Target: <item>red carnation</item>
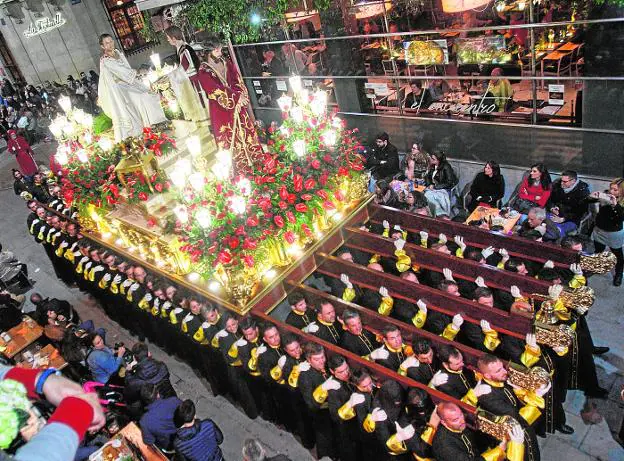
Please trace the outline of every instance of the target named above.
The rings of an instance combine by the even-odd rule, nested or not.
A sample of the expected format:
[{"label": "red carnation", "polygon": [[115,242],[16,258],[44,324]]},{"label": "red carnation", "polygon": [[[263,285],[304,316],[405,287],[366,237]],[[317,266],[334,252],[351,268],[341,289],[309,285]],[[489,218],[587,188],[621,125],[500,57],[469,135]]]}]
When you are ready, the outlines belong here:
[{"label": "red carnation", "polygon": [[223,264],[229,264],[232,260],[232,256],[229,250],[225,249],[220,252],[217,258],[217,262]]},{"label": "red carnation", "polygon": [[232,249],[236,249],[239,245],[240,242],[238,238],[236,237],[231,237],[228,242],[228,246]]},{"label": "red carnation", "polygon": [[287,231],[284,235],[284,237],[287,242],[287,243],[292,244],[295,242],[295,234],[291,231]]},{"label": "red carnation", "polygon": [[311,167],[315,169],[319,169],[321,165],[319,160],[318,159],[314,159],[310,164]]},{"label": "red carnation", "polygon": [[334,192],[334,197],[339,201],[344,201],[345,197],[343,192],[339,189]]},{"label": "red carnation", "polygon": [[254,266],[255,262],[253,256],[251,255],[247,255],[243,257],[243,259],[244,263],[250,268]]},{"label": "red carnation", "polygon": [[142,201],[146,201],[148,200],[148,196],[145,192],[141,192],[138,194],[138,198]]},{"label": "red carnation", "polygon": [[288,197],[288,191],[285,185],[283,185],[279,190],[279,196],[282,200],[286,200]]},{"label": "red carnation", "polygon": [[160,193],[163,192],[163,184],[161,183],[157,183],[154,185],[154,189],[158,192]]},{"label": "red carnation", "polygon": [[296,211],[304,213],[307,212],[308,208],[306,204],[304,203],[297,203],[295,206]]},{"label": "red carnation", "polygon": [[288,198],[288,202],[292,204],[294,203],[296,199],[296,195],[294,194],[289,194]]},{"label": "red carnation", "polygon": [[278,215],[277,214],[274,218],[274,221],[276,225],[280,228],[283,228],[284,224],[284,221],[282,217]]},{"label": "red carnation", "polygon": [[335,205],[331,201],[327,200],[323,202],[323,207],[327,210],[335,209]]},{"label": "red carnation", "polygon": [[251,215],[253,216],[249,216],[246,221],[246,225],[250,227],[254,227],[258,225],[259,221],[256,215]]},{"label": "red carnation", "polygon": [[246,238],[243,243],[243,249],[248,250],[252,250],[257,248],[257,244],[256,240],[248,238]]},{"label": "red carnation", "polygon": [[305,180],[304,186],[306,190],[309,190],[315,187],[316,185],[316,181],[312,178]]},{"label": "red carnation", "polygon": [[324,190],[318,190],[316,193],[318,196],[325,200],[327,200],[328,199],[328,195],[326,191]]},{"label": "red carnation", "polygon": [[301,228],[308,237],[312,237],[312,232],[308,225],[304,223],[305,224],[302,224]]},{"label": "red carnation", "polygon": [[302,190],[303,186],[303,178],[301,175],[297,174],[293,177],[293,184],[295,192],[299,192]]},{"label": "red carnation", "polygon": [[302,194],[301,197],[302,200],[308,201],[312,199],[314,197],[310,194]]}]

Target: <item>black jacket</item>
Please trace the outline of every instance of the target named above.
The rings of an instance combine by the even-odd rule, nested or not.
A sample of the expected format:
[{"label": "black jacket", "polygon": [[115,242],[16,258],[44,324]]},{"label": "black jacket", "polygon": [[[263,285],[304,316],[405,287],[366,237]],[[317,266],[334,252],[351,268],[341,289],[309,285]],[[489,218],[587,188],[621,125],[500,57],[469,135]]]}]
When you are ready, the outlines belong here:
[{"label": "black jacket", "polygon": [[470,189],[470,194],[473,201],[477,201],[477,197],[481,196],[480,202],[489,203],[487,204],[495,205],[498,200],[503,198],[505,191],[505,184],[504,177],[500,175],[489,177],[482,172],[480,172],[475,176]]},{"label": "black jacket", "polygon": [[607,232],[616,232],[622,230],[624,219],[624,206],[617,204],[619,205],[604,205],[600,206],[598,214],[595,221],[595,225],[600,229]]},{"label": "black jacket", "polygon": [[435,190],[444,189],[451,190],[458,182],[457,178],[449,162],[443,162],[439,167],[437,173],[434,178],[434,168],[430,167],[425,174],[425,185],[428,186],[433,185]]},{"label": "black jacket", "polygon": [[578,226],[582,217],[587,211],[588,197],[590,193],[589,186],[584,182],[578,179],[576,185],[573,190],[568,193],[564,192],[560,179],[553,184],[551,193],[547,207],[549,209],[553,207],[559,207],[559,216],[564,218],[565,220],[575,222]]},{"label": "black jacket", "polygon": [[374,168],[373,173],[376,179],[380,179],[392,177],[394,175],[399,172],[399,160],[398,151],[396,147],[388,142],[385,148],[381,149],[376,146],[366,158],[366,168]]},{"label": "black jacket", "polygon": [[145,384],[152,384],[156,385],[162,398],[169,398],[177,395],[171,384],[169,371],[165,363],[156,360],[150,357],[148,357],[137,364],[135,368],[126,375],[126,386],[124,390],[124,397],[127,402],[134,402],[139,400],[141,387]]}]

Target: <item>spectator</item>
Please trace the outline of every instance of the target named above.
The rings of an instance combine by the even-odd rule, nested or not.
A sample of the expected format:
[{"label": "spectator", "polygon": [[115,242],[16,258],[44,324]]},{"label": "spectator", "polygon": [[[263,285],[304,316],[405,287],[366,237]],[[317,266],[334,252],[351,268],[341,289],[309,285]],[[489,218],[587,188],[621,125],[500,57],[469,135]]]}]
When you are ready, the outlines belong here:
[{"label": "spectator", "polygon": [[526,236],[529,232],[537,231],[541,234],[543,242],[554,242],[560,239],[561,235],[558,227],[547,217],[546,212],[543,208],[534,207],[529,210],[527,218],[522,224],[518,233],[521,236]]},{"label": "spectator", "polygon": [[25,179],[21,172],[19,170],[13,169],[12,171],[14,179],[13,187],[15,194],[24,197],[26,196],[21,194],[26,193],[32,197],[30,190],[30,185]]},{"label": "spectator", "polygon": [[407,193],[404,208],[408,212],[425,216],[430,216],[429,205],[426,198],[422,193],[416,191],[412,191]]},{"label": "spectator", "polygon": [[501,174],[499,165],[493,161],[489,161],[485,164],[483,172],[479,172],[474,178],[470,188],[470,195],[471,199],[468,205],[468,211],[472,212],[477,206],[482,205],[497,208],[497,202],[503,198],[505,191],[505,182],[504,178]]},{"label": "spectator", "polygon": [[383,205],[395,208],[399,206],[399,201],[398,197],[396,193],[388,183],[384,180],[380,180],[375,184],[374,189],[375,194],[374,201],[377,204]]},{"label": "spectator", "polygon": [[290,461],[290,459],[284,455],[279,454],[273,457],[269,457],[266,455],[266,451],[264,447],[258,440],[254,439],[246,439],[244,442],[242,451],[243,461]]},{"label": "spectator", "polygon": [[282,45],[283,60],[294,74],[299,75],[304,71],[307,61],[307,57],[304,52],[300,50],[292,43],[286,43]]},{"label": "spectator", "polygon": [[181,456],[186,461],[221,461],[223,457],[221,450],[219,446],[223,441],[223,435],[218,425],[210,419],[199,420],[195,418],[196,414],[196,408],[192,401],[187,399],[180,404],[174,413],[174,421],[175,425],[178,429],[173,443],[177,455]]},{"label": "spectator", "polygon": [[409,109],[426,109],[433,101],[430,93],[428,89],[422,89],[422,82],[418,80],[414,80],[410,82],[411,91],[406,97],[404,103],[404,108]]},{"label": "spectator", "polygon": [[621,286],[624,267],[624,256],[623,252],[624,240],[624,178],[617,178],[610,182],[609,192],[593,192],[590,196],[593,200],[598,201],[600,205],[599,211],[595,221],[595,226],[592,235],[596,252],[602,252],[608,246],[618,259],[615,267],[614,286]]},{"label": "spectator", "polygon": [[419,144],[415,142],[412,146],[410,153],[406,155],[401,165],[401,170],[405,176],[405,180],[411,181],[422,178],[427,170],[429,163],[429,159],[426,153],[420,150]]},{"label": "spectator", "polygon": [[457,184],[458,180],[453,168],[447,160],[444,153],[435,153],[430,155],[430,161],[429,166],[425,174],[425,184],[426,188],[425,195],[432,209],[434,216],[445,216],[449,217],[451,212],[450,193],[452,188]]},{"label": "spectator", "polygon": [[[398,151],[396,147],[390,143],[388,134],[384,132],[379,134],[376,138],[374,146],[366,157],[366,167],[372,171],[374,179],[378,180],[383,179],[390,178],[399,172],[399,160]],[[373,191],[372,183],[368,190]]]},{"label": "spectator", "polygon": [[518,194],[511,207],[525,215],[531,208],[536,207],[544,208],[550,197],[551,191],[551,181],[550,174],[543,163],[538,163],[531,166],[530,172],[522,181],[519,186]]},{"label": "spectator", "polygon": [[33,184],[31,190],[34,199],[35,199],[41,203],[46,204],[51,200],[51,196],[48,187],[47,182],[41,173],[36,172],[33,177]]},{"label": "spectator", "polygon": [[579,180],[575,171],[567,170],[562,172],[560,180],[554,182],[552,186],[552,191],[548,203],[552,221],[556,223],[563,235],[575,230],[579,225],[582,218],[587,211],[587,200],[590,193],[588,184],[583,181]]},{"label": "spectator", "polygon": [[173,450],[173,441],[176,435],[177,430],[174,421],[174,415],[176,410],[182,402],[178,397],[161,398],[157,388],[154,384],[148,383],[141,388],[141,397],[146,407],[146,411],[139,421],[142,434],[143,442],[148,445],[155,445],[159,448],[169,451]]},{"label": "spectator", "polygon": [[128,365],[125,379],[124,400],[130,405],[138,403],[141,399],[141,389],[146,383],[154,384],[157,388],[160,395],[164,398],[173,397],[177,395],[171,384],[169,371],[165,363],[155,360],[151,355],[146,344],[138,341],[132,348],[132,353],[134,360]]},{"label": "spectator", "polygon": [[116,374],[123,363],[123,356],[126,350],[122,345],[115,353],[105,344],[104,340],[100,334],[95,333],[89,336],[89,343],[92,347],[87,356],[87,365],[95,381],[105,384]]},{"label": "spectator", "polygon": [[[509,80],[504,78],[496,78],[491,80],[490,81],[487,90],[493,97],[498,112],[504,112],[509,111],[513,102],[513,89]],[[503,73],[502,69],[497,67],[492,70],[491,75],[493,77],[501,77]]]},{"label": "spectator", "polygon": [[8,132],[7,151],[11,154],[15,156],[22,174],[25,176],[27,181],[31,182],[33,177],[38,171],[38,167],[34,159],[34,154],[30,146],[24,137],[18,135],[15,130],[9,130]]}]

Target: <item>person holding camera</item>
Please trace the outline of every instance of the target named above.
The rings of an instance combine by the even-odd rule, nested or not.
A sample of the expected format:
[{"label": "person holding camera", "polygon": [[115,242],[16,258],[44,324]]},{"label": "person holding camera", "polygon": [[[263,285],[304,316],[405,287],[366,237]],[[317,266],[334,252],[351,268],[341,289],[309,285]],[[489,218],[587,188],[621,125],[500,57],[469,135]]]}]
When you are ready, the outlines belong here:
[{"label": "person holding camera", "polygon": [[125,402],[131,410],[138,414],[142,411],[141,396],[141,388],[146,384],[152,384],[156,386],[159,394],[164,398],[176,397],[177,395],[170,381],[170,374],[166,364],[154,359],[151,355],[146,344],[138,341],[132,348],[132,352],[133,360],[127,365],[126,370],[124,397]]},{"label": "person holding camera", "polygon": [[105,344],[104,340],[99,334],[95,333],[89,336],[89,343],[91,347],[86,359],[87,365],[91,373],[94,380],[103,384],[108,383],[117,373],[124,362],[124,356],[126,353],[126,348],[121,344],[113,350]]}]

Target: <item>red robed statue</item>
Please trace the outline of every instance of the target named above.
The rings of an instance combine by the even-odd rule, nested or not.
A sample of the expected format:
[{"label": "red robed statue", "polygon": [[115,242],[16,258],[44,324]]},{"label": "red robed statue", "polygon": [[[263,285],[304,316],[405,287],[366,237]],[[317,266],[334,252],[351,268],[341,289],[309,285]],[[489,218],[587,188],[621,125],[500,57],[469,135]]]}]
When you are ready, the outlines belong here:
[{"label": "red robed statue", "polygon": [[260,160],[262,152],[254,125],[247,111],[247,105],[249,101],[248,93],[242,78],[232,61],[222,56],[222,45],[215,43],[208,43],[209,54],[200,66],[199,72],[191,78],[200,85],[209,101],[210,116],[214,134],[221,148],[231,150],[235,174],[245,174],[251,172],[253,164]]}]

